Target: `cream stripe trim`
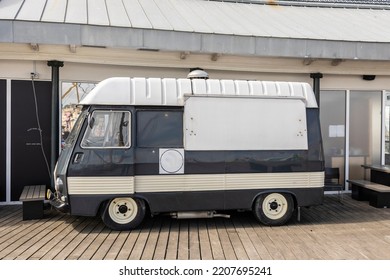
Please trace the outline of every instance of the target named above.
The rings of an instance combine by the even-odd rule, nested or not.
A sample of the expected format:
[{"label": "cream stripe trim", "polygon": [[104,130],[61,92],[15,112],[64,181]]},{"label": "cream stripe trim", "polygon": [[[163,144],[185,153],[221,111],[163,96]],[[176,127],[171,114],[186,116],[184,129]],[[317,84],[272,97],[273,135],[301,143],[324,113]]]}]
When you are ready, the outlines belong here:
[{"label": "cream stripe trim", "polygon": [[324,183],[324,172],[297,172],[293,173],[255,173],[233,174],[205,174],[187,175],[153,175],[130,177],[132,176],[125,177],[121,176],[115,177],[68,177],[68,188],[69,194],[131,194],[135,192],[141,193],[152,192],[210,191],[237,190],[253,189],[280,188],[314,188],[323,187]]},{"label": "cream stripe trim", "polygon": [[113,176],[111,177],[68,177],[68,193],[72,195],[75,194],[113,194],[134,193],[134,177],[130,176]]},{"label": "cream stripe trim", "polygon": [[323,187],[324,183],[324,172],[296,172],[294,173],[255,173],[233,174],[192,175],[175,175],[137,176],[135,179],[135,192],[164,192],[187,191],[207,191],[230,190],[258,189],[271,188],[312,188]]}]

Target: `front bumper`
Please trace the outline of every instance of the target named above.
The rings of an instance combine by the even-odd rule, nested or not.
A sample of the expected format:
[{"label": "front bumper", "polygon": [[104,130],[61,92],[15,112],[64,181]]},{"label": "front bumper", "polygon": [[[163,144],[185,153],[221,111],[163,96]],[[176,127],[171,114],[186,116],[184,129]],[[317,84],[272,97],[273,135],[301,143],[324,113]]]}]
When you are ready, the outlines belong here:
[{"label": "front bumper", "polygon": [[57,193],[53,193],[50,191],[48,191],[47,196],[48,199],[50,204],[51,205],[59,211],[64,213],[68,213],[69,211],[69,204],[66,202],[61,200],[59,197],[61,197],[61,194]]}]

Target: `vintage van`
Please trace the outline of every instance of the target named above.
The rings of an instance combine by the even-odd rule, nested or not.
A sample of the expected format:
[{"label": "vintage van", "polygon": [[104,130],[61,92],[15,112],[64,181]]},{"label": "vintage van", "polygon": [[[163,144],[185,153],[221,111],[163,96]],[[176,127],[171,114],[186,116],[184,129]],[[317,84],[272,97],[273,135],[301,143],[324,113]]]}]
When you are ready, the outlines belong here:
[{"label": "vintage van", "polygon": [[100,215],[105,225],[116,230],[134,229],[141,223],[147,213],[151,215],[166,213],[178,218],[209,217],[222,214],[229,210],[250,210],[259,221],[267,225],[284,225],[290,218],[296,208],[321,204],[323,199],[324,165],[318,107],[312,88],[307,83],[208,79],[140,78],[116,77],[102,81],[81,101],[82,112],[64,146],[55,169],[55,190],[48,191],[49,202],[59,210],[75,215],[88,216]]}]

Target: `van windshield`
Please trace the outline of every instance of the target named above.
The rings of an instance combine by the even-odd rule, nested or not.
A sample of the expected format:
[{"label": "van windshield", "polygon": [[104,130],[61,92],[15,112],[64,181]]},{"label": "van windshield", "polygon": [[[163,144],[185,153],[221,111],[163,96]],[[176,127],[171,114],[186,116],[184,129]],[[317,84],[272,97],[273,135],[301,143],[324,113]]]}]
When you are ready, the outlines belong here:
[{"label": "van windshield", "polygon": [[78,135],[83,123],[83,122],[87,115],[87,110],[83,110],[82,112],[77,119],[76,123],[75,124],[65,142],[65,146],[72,146],[77,138],[77,134]]}]

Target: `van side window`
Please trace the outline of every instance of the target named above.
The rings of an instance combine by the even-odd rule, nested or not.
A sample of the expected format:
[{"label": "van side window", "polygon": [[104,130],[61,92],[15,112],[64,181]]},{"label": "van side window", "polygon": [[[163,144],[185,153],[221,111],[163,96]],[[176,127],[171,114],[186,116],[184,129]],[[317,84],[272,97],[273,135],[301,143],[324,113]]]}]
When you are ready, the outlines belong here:
[{"label": "van side window", "polygon": [[162,111],[146,110],[137,112],[137,146],[141,148],[164,148],[183,147],[183,112],[177,111]]},{"label": "van side window", "polygon": [[129,148],[131,145],[130,139],[131,129],[130,112],[122,111],[94,111],[88,118],[88,124],[81,145],[82,148]]}]

